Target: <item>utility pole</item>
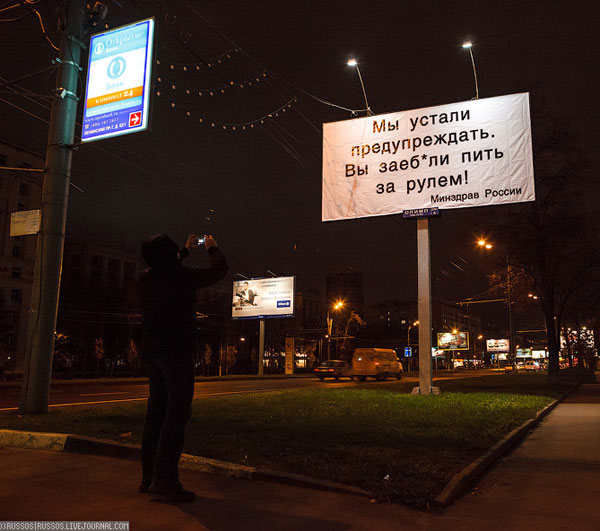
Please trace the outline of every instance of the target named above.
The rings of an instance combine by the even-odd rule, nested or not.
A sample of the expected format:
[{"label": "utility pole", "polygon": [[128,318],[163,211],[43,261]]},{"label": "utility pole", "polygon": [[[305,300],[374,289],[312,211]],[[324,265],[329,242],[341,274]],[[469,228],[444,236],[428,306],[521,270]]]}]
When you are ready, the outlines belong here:
[{"label": "utility pole", "polygon": [[53,351],[64,243],[76,116],[79,98],[78,91],[81,53],[84,46],[82,42],[86,17],[86,0],[68,0],[65,12],[64,25],[61,32],[55,95],[51,111],[42,194],[41,225],[38,237],[27,347],[21,395],[20,414],[46,413],[48,407]]}]

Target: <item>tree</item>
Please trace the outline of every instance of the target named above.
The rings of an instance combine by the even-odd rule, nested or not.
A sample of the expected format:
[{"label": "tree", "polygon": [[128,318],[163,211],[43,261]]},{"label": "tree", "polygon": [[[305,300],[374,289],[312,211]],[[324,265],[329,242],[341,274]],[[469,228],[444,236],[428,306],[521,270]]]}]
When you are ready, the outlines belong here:
[{"label": "tree", "polygon": [[100,376],[99,375],[99,370],[100,362],[104,357],[105,353],[103,340],[100,336],[99,338],[96,338],[94,346],[94,356],[97,360],[97,373],[96,377]]},{"label": "tree", "polygon": [[237,360],[237,356],[238,350],[236,345],[227,345],[222,353],[222,364],[226,374],[228,374],[230,370],[235,364]]},{"label": "tree", "polygon": [[203,364],[205,368],[204,373],[206,376],[209,372],[208,368],[210,367],[212,355],[212,348],[210,344],[206,343],[204,348],[203,357]]},{"label": "tree", "polygon": [[342,356],[340,356],[344,358],[351,359],[352,353],[352,343],[348,343],[348,334],[352,332],[356,333],[360,328],[364,328],[367,324],[360,316],[356,311],[352,310],[348,319],[346,323],[345,332],[345,336],[342,343]]},{"label": "tree", "polygon": [[539,298],[544,316],[549,354],[549,381],[556,381],[558,377],[560,344],[559,333],[565,310],[574,288],[599,260],[592,249],[597,248],[598,234],[598,218],[592,215],[594,207],[590,200],[590,184],[583,176],[584,164],[572,142],[566,126],[542,110],[536,108],[532,124],[536,190],[536,201],[504,206],[497,216],[489,218],[486,229],[492,234],[491,238],[503,243],[508,250],[512,271],[520,271],[529,276],[532,287]]},{"label": "tree", "polygon": [[130,338],[127,349],[127,357],[129,362],[133,369],[133,376],[137,377],[138,370],[140,358],[139,351],[137,346],[133,338]]},{"label": "tree", "polygon": [[53,366],[55,370],[72,370],[76,363],[78,358],[74,350],[74,346],[72,338],[66,334],[57,332],[55,332],[55,336],[53,356]]}]

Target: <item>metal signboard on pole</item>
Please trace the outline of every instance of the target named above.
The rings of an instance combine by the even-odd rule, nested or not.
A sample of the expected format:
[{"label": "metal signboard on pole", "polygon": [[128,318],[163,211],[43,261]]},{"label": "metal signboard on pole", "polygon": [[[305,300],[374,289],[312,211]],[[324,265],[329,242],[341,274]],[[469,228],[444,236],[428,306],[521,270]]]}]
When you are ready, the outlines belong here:
[{"label": "metal signboard on pole", "polygon": [[[258,375],[263,376],[264,371],[265,327],[265,318],[274,318],[293,317],[295,309],[295,277],[279,277],[241,280],[233,282],[232,307],[232,319],[259,319],[259,342],[258,365]],[[286,346],[286,374],[293,374],[293,356],[288,356]],[[291,370],[288,363],[292,363]]]},{"label": "metal signboard on pole", "polygon": [[[323,124],[323,174],[322,221],[332,221],[403,213],[404,217],[417,219],[419,352],[430,352],[432,344],[431,281],[429,217],[439,215],[439,209],[462,208],[531,201],[535,200],[535,192],[528,92],[386,114]],[[415,394],[439,393],[439,389],[432,386],[432,370],[430,356],[421,356],[419,360],[419,386],[412,389]]]},{"label": "metal signboard on pole", "polygon": [[232,319],[260,319],[272,317],[293,317],[295,306],[294,300],[295,292],[295,277],[282,277],[251,279],[233,282]]},{"label": "metal signboard on pole", "polygon": [[41,220],[41,209],[35,210],[11,212],[10,220],[10,237],[33,235],[39,232]]},{"label": "metal signboard on pole", "polygon": [[93,35],[90,41],[86,90],[81,138],[83,142],[97,140],[145,130],[148,126],[154,27],[154,19],[150,18]]}]

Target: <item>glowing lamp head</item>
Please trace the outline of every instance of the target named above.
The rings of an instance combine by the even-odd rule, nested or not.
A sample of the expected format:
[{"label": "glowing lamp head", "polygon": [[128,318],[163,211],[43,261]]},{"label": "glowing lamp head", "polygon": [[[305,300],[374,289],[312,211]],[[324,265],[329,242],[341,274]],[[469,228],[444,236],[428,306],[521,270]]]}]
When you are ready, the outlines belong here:
[{"label": "glowing lamp head", "polygon": [[348,60],[347,63],[348,66],[357,66],[357,60],[354,58],[352,58]]},{"label": "glowing lamp head", "polygon": [[472,48],[472,42],[468,41],[462,44],[462,46],[464,49],[468,49]]}]

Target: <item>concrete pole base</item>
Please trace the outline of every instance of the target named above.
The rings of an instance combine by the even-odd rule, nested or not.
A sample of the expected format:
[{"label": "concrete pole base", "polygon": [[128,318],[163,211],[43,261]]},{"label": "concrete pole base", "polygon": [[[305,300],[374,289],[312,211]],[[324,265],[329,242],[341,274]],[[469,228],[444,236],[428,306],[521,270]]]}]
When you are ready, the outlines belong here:
[{"label": "concrete pole base", "polygon": [[414,387],[411,394],[416,395],[429,395],[433,394],[436,395],[440,395],[441,393],[440,388],[436,386],[433,386],[429,387],[428,391],[424,392],[422,391],[420,386],[418,387]]}]

